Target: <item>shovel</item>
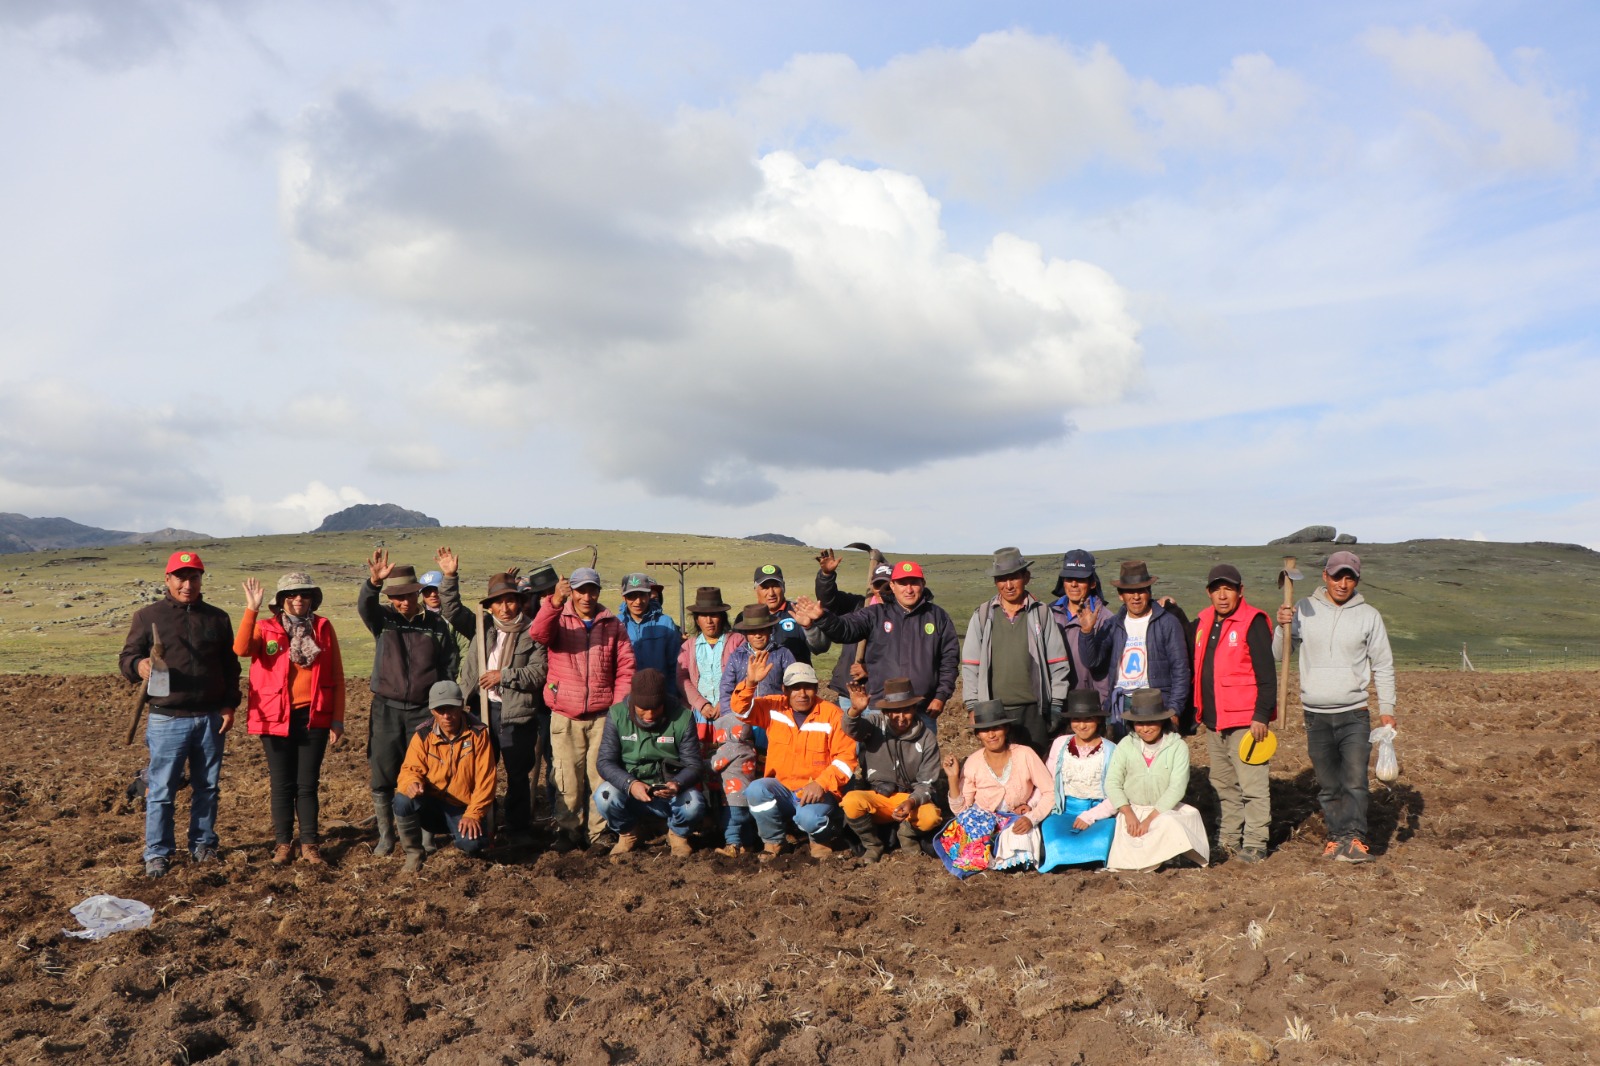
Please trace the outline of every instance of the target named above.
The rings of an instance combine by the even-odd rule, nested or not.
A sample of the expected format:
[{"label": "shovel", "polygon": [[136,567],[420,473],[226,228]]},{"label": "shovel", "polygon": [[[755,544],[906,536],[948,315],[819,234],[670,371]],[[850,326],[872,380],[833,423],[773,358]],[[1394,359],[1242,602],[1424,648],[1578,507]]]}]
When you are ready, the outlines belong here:
[{"label": "shovel", "polygon": [[[1282,626],[1282,641],[1283,655],[1278,677],[1278,708],[1283,729],[1287,731],[1288,722],[1287,709],[1289,668],[1292,651],[1292,624]],[[1294,581],[1303,579],[1303,575],[1296,567],[1296,557],[1283,557],[1283,566],[1278,577],[1278,585],[1283,591],[1283,605],[1292,607],[1294,603]]]},{"label": "shovel", "polygon": [[129,745],[133,743],[144,709],[151,697],[170,695],[170,675],[164,660],[164,648],[156,626],[152,623],[152,643],[149,656],[150,670],[149,677],[141,687],[136,703],[125,743]]}]

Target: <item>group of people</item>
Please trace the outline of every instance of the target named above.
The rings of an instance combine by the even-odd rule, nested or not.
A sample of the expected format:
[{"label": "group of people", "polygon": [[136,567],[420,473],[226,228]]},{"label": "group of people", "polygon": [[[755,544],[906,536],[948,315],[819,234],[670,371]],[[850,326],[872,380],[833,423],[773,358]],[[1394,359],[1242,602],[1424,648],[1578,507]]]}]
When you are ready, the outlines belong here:
[{"label": "group of people", "polygon": [[[781,567],[757,567],[753,602],[735,615],[717,587],[697,589],[689,636],[661,609],[661,586],[641,572],[622,578],[620,613],[609,611],[593,566],[559,577],[549,565],[490,575],[476,611],[462,604],[457,554],[441,547],[426,575],[374,551],[357,596],[358,615],[375,639],[367,748],[378,857],[401,849],[408,873],[441,845],[480,855],[492,846],[533,844],[535,783],[543,776],[556,852],[606,845],[618,857],[639,847],[641,827],[662,825],[672,855],[690,855],[698,833],[725,856],[770,859],[803,842],[815,858],[857,856],[874,863],[892,849],[929,852],[959,878],[981,871],[1098,866],[1129,871],[1211,861],[1216,849],[1250,863],[1267,858],[1271,823],[1269,773],[1284,632],[1298,645],[1307,742],[1328,834],[1323,857],[1353,863],[1370,861],[1367,827],[1368,683],[1376,680],[1381,721],[1394,725],[1394,670],[1382,618],[1359,594],[1361,560],[1348,550],[1330,554],[1315,594],[1269,616],[1247,602],[1239,569],[1219,563],[1206,578],[1209,603],[1192,625],[1140,560],[1121,564],[1113,611],[1088,551],[1067,551],[1048,604],[1029,593],[1033,563],[1012,547],[993,554],[994,595],[974,610],[962,639],[914,560],[875,561],[868,589],[857,595],[838,588],[839,556],[821,552],[812,597],[789,598]],[[128,681],[150,685],[145,873],[161,877],[175,856],[173,797],[187,767],[192,796],[187,850],[197,863],[215,859],[217,788],[225,741],[240,700],[241,658],[249,661],[247,732],[260,737],[270,774],[275,863],[321,863],[317,794],[323,757],[345,734],[345,672],[334,627],[318,612],[324,592],[306,572],[282,576],[267,611],[264,585],[249,578],[240,626],[202,596],[204,567],[197,552],[177,551],[168,560],[165,597],[135,613],[119,665]],[[1190,804],[1188,732],[1203,732],[1220,813],[1215,845]],[[937,725],[959,679],[978,746],[964,761],[941,751]],[[824,690],[811,659],[837,644],[840,659]]]}]

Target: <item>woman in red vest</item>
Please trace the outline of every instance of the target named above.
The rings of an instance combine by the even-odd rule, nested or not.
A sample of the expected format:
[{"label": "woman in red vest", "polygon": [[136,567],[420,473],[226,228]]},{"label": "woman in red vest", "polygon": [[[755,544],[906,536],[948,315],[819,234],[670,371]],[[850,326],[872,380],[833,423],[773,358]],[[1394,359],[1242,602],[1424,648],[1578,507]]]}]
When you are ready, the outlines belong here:
[{"label": "woman in red vest", "polygon": [[271,783],[271,808],[276,845],[272,861],[282,866],[295,856],[293,832],[297,812],[300,826],[299,854],[302,862],[320,865],[318,820],[320,771],[326,748],[338,745],[344,733],[345,683],[339,644],[331,622],[317,614],[323,594],[307,574],[287,573],[279,580],[269,618],[257,619],[264,597],[263,585],[252,577],[243,583],[247,604],[234,641],[234,654],[250,657],[248,704],[248,733],[261,736]]}]

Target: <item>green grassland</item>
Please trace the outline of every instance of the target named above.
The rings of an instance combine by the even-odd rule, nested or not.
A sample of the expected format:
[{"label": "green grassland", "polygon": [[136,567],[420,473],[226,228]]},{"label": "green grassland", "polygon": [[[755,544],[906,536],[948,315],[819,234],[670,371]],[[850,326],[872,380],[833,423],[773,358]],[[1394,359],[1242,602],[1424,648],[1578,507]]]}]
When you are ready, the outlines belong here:
[{"label": "green grassland", "polygon": [[[688,596],[697,585],[718,585],[732,605],[750,602],[754,567],[776,562],[786,574],[792,594],[811,594],[815,550],[706,536],[612,531],[503,528],[447,528],[269,536],[218,540],[197,544],[207,564],[206,597],[238,617],[244,603],[239,582],[254,575],[271,589],[278,575],[291,569],[308,570],[326,591],[323,611],[336,625],[353,673],[370,662],[371,640],[355,615],[357,590],[366,573],[364,559],[381,542],[395,561],[430,570],[435,547],[448,544],[460,554],[467,594],[480,593],[489,574],[513,565],[529,566],[565,550],[592,543],[599,550],[599,568],[611,591],[629,571],[648,569],[667,587],[666,609],[678,613],[677,577],[665,567],[645,567],[655,560],[705,560],[716,565],[689,571]],[[1364,564],[1363,592],[1386,618],[1397,659],[1403,666],[1454,668],[1464,642],[1480,668],[1504,662],[1505,652],[1600,642],[1600,606],[1582,593],[1600,580],[1600,553],[1569,546],[1437,540],[1357,546]],[[100,549],[75,549],[0,556],[0,672],[99,674],[113,671],[132,611],[161,593],[163,564],[173,546],[134,545]],[[1161,580],[1155,591],[1173,597],[1192,615],[1205,605],[1204,574],[1218,560],[1237,564],[1245,578],[1247,599],[1268,608],[1280,598],[1274,583],[1284,552],[1297,552],[1302,570],[1313,580],[1331,546],[1249,547],[1158,545],[1122,548],[1094,548],[1103,578],[1115,577],[1119,560],[1142,557]],[[988,556],[916,554],[939,601],[964,629],[972,608],[992,593]],[[840,586],[857,591],[866,584],[867,556],[846,551]],[[1047,597],[1061,556],[1036,557],[1033,592]],[[562,574],[588,562],[587,551],[557,561]]]}]

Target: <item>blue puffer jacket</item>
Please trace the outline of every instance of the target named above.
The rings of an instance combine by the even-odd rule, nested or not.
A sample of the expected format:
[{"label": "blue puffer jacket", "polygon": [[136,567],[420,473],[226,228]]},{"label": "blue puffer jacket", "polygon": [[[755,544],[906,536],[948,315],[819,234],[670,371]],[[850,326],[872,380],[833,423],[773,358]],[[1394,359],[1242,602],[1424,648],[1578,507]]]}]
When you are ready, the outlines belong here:
[{"label": "blue puffer jacket", "polygon": [[[1186,645],[1184,627],[1178,618],[1158,603],[1152,605],[1152,616],[1147,629],[1146,642],[1149,687],[1161,690],[1164,706],[1175,715],[1183,716],[1188,704],[1192,682],[1192,653]],[[1110,621],[1098,624],[1092,633],[1080,637],[1080,649],[1091,671],[1107,670],[1112,687],[1103,698],[1103,704],[1109,711],[1111,694],[1115,692],[1118,669],[1126,643],[1125,621],[1127,612],[1125,606]]]},{"label": "blue puffer jacket", "polygon": [[616,614],[623,622],[634,654],[637,670],[649,668],[661,671],[670,680],[676,677],[677,660],[683,637],[677,622],[664,614],[657,603],[653,601],[642,619],[636,621],[623,605]]}]

